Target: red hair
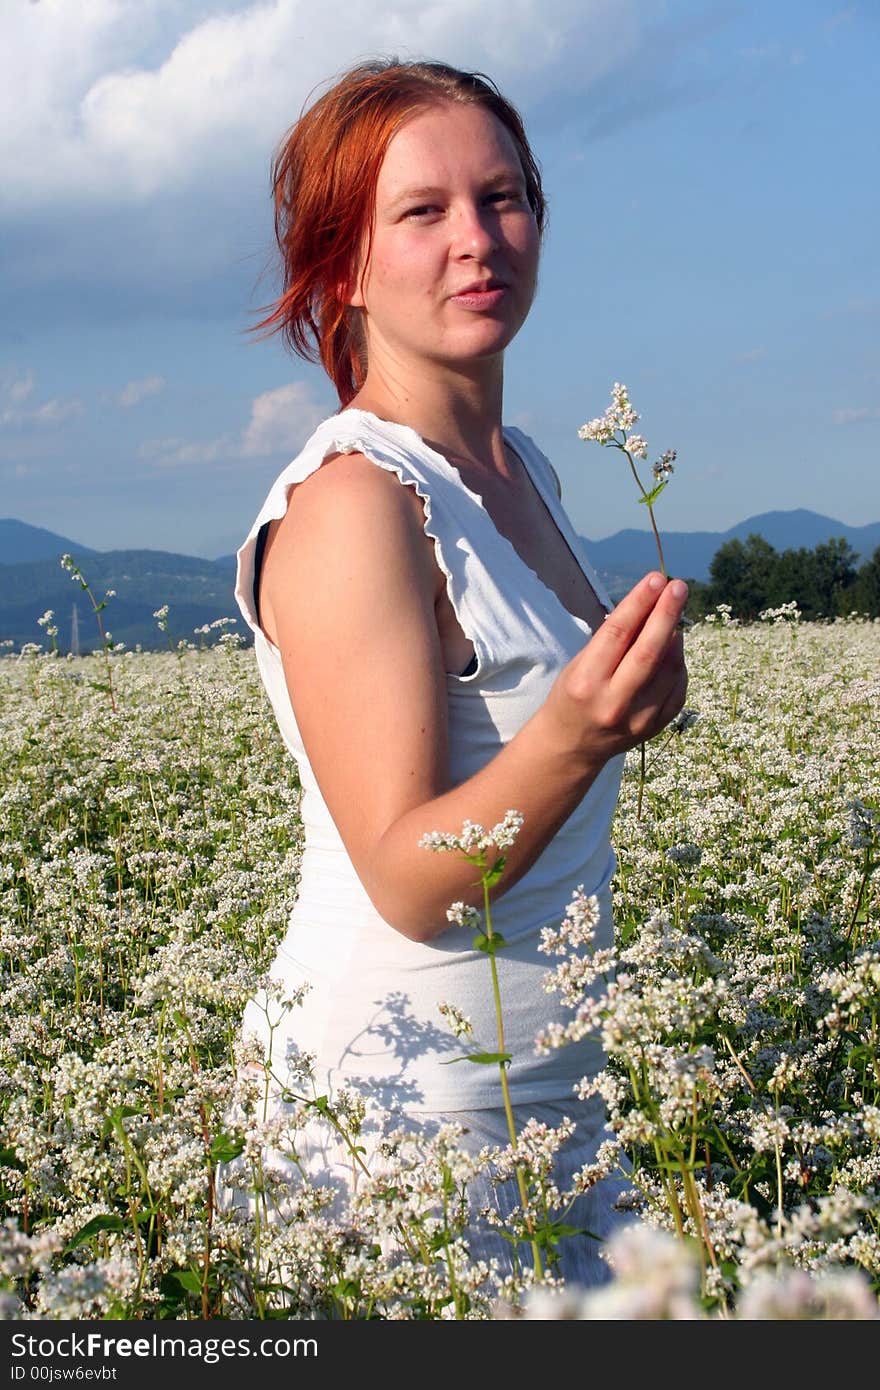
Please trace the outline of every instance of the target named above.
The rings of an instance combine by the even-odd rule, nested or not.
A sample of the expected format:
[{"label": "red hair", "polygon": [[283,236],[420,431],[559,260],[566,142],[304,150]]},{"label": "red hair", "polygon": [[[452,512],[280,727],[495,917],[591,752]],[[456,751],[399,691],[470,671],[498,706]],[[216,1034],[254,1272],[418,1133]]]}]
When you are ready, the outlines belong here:
[{"label": "red hair", "polygon": [[541,233],[545,227],[546,209],[539,168],[527,140],[520,115],[487,77],[434,62],[405,63],[392,59],[361,64],[346,73],[302,115],[284,138],[273,162],[275,232],[282,260],[282,293],[256,328],[281,333],[289,348],[308,361],[320,361],[333,381],[343,407],[354,397],[366,374],[366,350],[358,313],[347,304],[365,240],[370,247],[377,180],[390,140],[407,118],[433,104],[448,101],[482,105],[501,121],[514,140],[523,169],[527,196]]}]

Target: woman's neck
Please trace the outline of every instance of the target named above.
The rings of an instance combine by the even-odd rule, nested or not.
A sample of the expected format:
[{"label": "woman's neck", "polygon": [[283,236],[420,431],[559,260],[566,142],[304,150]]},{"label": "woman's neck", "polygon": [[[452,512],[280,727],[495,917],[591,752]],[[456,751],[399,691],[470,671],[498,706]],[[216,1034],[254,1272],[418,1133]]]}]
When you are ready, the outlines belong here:
[{"label": "woman's neck", "polygon": [[488,472],[506,475],[510,469],[504,449],[502,426],[503,374],[500,363],[482,363],[472,372],[428,370],[407,374],[405,383],[399,373],[392,374],[376,369],[370,372],[348,407],[368,411],[380,418],[411,427],[430,445],[472,473]]}]

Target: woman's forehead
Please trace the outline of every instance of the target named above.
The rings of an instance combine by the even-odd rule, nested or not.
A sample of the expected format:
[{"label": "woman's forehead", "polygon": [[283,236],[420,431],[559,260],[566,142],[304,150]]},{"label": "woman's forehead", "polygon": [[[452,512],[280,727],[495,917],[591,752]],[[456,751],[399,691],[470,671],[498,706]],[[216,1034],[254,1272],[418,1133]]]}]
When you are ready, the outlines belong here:
[{"label": "woman's forehead", "polygon": [[438,181],[470,172],[483,176],[522,169],[519,152],[511,134],[500,120],[484,106],[473,103],[445,103],[424,108],[407,119],[392,136],[379,171],[377,191],[381,196],[396,196],[397,191],[415,180],[418,185],[432,185]]}]

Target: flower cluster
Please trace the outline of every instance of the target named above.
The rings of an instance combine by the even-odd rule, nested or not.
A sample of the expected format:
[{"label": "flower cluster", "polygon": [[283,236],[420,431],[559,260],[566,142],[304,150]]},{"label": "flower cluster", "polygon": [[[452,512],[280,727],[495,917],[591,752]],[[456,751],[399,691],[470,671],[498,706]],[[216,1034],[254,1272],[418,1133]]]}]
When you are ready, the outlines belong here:
[{"label": "flower cluster", "polygon": [[[626,764],[615,826],[614,945],[606,945],[588,883],[577,888],[562,921],[544,933],[549,986],[567,1010],[546,1046],[596,1039],[608,1064],[581,1080],[565,1112],[576,1122],[581,1104],[605,1107],[611,1138],[564,1184],[550,1162],[568,1141],[568,1123],[522,1124],[518,1145],[488,1144],[454,1125],[398,1128],[359,1092],[318,1093],[307,1054],[280,1048],[274,1029],[302,996],[280,992],[269,973],[295,897],[302,839],[296,766],[282,758],[250,654],[216,650],[108,655],[119,705],[112,715],[88,657],[59,662],[40,650],[0,655],[0,754],[14,774],[0,789],[0,1071],[0,1316],[19,1318],[269,1318],[720,1317],[877,1319],[880,1278],[880,1085],[876,1065],[880,1011],[880,763],[875,718],[880,699],[877,624],[863,622],[738,625],[719,616],[690,630],[691,689],[700,710],[649,764],[640,818],[636,769]],[[547,1253],[574,1196],[613,1174],[631,1219],[631,1246],[608,1241],[609,1287],[583,1291],[509,1261],[541,1218]],[[488,831],[471,823],[436,847],[491,858],[510,844],[522,821],[513,811]],[[505,1217],[468,1195],[520,1170],[527,1184]],[[350,1198],[326,1181],[316,1129],[353,1185]],[[239,1038],[243,1006],[261,990],[266,1012],[259,1035]],[[473,1254],[473,1231],[490,1226],[506,1259]],[[459,999],[441,1013],[454,1033],[468,1037]],[[476,909],[453,903],[449,919],[477,929]]]},{"label": "flower cluster", "polygon": [[640,417],[631,404],[627,387],[623,384],[615,382],[612,389],[612,401],[603,416],[592,419],[579,428],[578,436],[585,441],[591,440],[604,445],[613,442],[617,432],[627,436]]},{"label": "flower cluster", "polygon": [[465,820],[460,833],[434,831],[425,833],[419,840],[419,847],[435,851],[458,851],[468,855],[476,855],[492,849],[504,850],[512,846],[523,823],[523,816],[517,810],[508,810],[502,820],[487,831],[480,824]]}]

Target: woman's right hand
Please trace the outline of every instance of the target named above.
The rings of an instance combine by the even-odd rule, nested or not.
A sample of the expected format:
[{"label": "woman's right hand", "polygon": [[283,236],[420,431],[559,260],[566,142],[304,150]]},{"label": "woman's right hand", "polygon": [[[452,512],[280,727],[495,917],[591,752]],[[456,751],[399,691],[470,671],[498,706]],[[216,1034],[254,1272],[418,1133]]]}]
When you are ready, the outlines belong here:
[{"label": "woman's right hand", "polygon": [[562,669],[540,711],[547,737],[561,753],[581,763],[585,771],[597,771],[608,759],[647,740],[668,724],[683,707],[687,688],[687,673],[679,624],[689,592],[682,580],[667,581],[659,572],[646,575],[610,613],[582,650]]}]

